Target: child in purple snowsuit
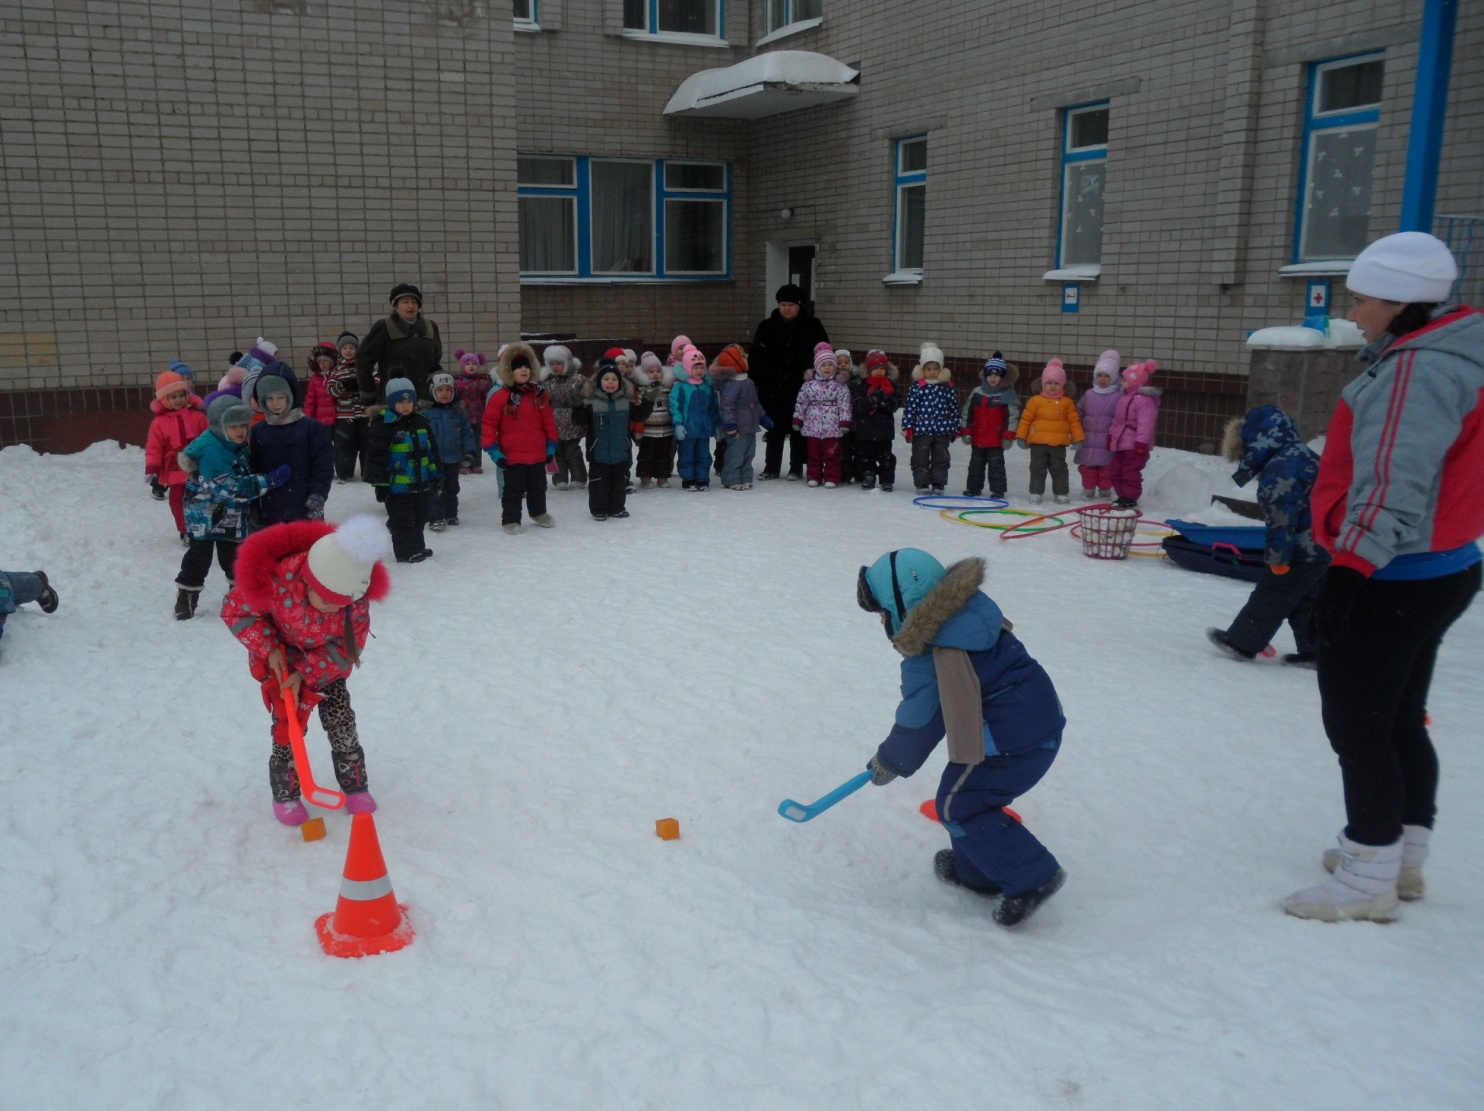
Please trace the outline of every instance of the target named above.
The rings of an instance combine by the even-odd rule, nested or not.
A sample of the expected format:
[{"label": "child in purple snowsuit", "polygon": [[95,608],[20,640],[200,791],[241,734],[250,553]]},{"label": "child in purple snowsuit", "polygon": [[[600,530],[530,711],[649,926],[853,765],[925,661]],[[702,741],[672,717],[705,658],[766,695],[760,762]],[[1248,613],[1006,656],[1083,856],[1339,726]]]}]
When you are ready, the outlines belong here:
[{"label": "child in purple snowsuit", "polygon": [[1073,457],[1082,481],[1082,498],[1110,500],[1113,495],[1112,467],[1113,453],[1108,446],[1109,435],[1121,395],[1118,383],[1120,357],[1118,351],[1109,349],[1100,354],[1094,368],[1092,389],[1085,391],[1077,401],[1076,406],[1085,434],[1084,442]]},{"label": "child in purple snowsuit", "polygon": [[1110,468],[1114,489],[1118,496],[1114,505],[1125,508],[1136,507],[1142,492],[1142,473],[1153,445],[1161,389],[1147,385],[1157,366],[1154,359],[1132,364],[1123,372],[1123,391],[1117,402],[1107,446],[1114,453]]},{"label": "child in purple snowsuit", "polygon": [[805,383],[798,394],[792,421],[793,427],[805,437],[808,445],[807,486],[836,488],[842,479],[841,436],[852,427],[853,403],[848,385],[849,371],[839,372],[834,347],[826,341],[815,346],[813,369],[805,371]]}]

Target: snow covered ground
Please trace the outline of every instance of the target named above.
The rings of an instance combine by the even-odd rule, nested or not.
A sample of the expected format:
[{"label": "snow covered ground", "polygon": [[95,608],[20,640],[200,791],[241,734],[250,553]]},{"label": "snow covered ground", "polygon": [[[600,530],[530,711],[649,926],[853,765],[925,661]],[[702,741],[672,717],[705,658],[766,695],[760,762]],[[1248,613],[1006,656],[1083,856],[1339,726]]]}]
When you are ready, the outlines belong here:
[{"label": "snow covered ground", "polygon": [[[240,648],[213,614],[223,581],[214,569],[197,621],[172,621],[173,579],[181,553],[164,506],[148,499],[140,450],[99,445],[72,457],[0,451],[0,567],[48,570],[63,600],[50,618],[28,605],[8,622],[0,665],[0,1096],[1,1108],[770,1108],[1475,1108],[1484,1078],[1484,755],[1479,746],[1484,606],[1475,605],[1445,642],[1430,707],[1444,770],[1428,896],[1393,925],[1304,923],[1281,914],[1281,897],[1320,878],[1319,856],[1342,823],[1339,776],[1320,725],[1313,673],[1216,655],[1202,629],[1230,621],[1249,587],[1146,558],[1108,564],[1086,559],[1066,532],[1011,543],[913,506],[905,483],[892,495],[771,483],[747,493],[642,492],[628,521],[591,522],[582,493],[551,493],[556,530],[501,535],[492,473],[467,479],[461,528],[432,538],[433,562],[397,568],[361,672],[351,679],[391,878],[418,934],[403,952],[347,962],[322,955],[312,922],[335,905],[349,822],[330,814],[328,839],[308,844],[272,820],[266,779],[267,721]],[[781,798],[813,799],[862,768],[894,712],[898,658],[853,598],[857,566],[898,545],[990,559],[988,588],[1057,682],[1070,721],[1061,759],[1017,808],[1068,869],[1066,888],[1018,933],[995,927],[982,900],[934,880],[930,858],[947,838],[917,811],[935,788],[942,752],[916,778],[862,791],[806,826],[776,816]],[[1231,485],[1219,460],[1159,449],[1151,462],[1150,516],[1189,516]],[[368,486],[335,487],[330,517],[375,508]],[[1025,490],[1025,453],[1010,452],[1012,490]],[[328,752],[316,721],[310,749],[328,779]],[[659,817],[680,819],[679,842],[655,837]]]}]

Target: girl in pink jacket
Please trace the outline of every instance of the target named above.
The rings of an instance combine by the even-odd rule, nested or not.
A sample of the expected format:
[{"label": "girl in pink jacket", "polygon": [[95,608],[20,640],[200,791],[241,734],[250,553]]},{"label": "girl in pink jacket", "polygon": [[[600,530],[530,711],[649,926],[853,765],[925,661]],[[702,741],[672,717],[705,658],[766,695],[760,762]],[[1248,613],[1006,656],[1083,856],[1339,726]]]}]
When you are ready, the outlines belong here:
[{"label": "girl in pink jacket", "polygon": [[1108,448],[1113,454],[1109,468],[1116,497],[1115,506],[1126,508],[1136,507],[1142,492],[1142,473],[1153,446],[1161,389],[1147,385],[1157,366],[1154,360],[1131,364],[1123,373],[1123,392],[1118,401],[1109,433]]}]

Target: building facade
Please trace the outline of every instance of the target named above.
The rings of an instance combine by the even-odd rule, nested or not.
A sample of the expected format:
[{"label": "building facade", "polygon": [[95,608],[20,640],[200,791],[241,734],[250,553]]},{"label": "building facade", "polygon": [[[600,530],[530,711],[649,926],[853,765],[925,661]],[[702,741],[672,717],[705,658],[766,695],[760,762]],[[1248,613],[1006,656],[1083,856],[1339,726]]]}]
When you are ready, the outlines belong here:
[{"label": "building facade", "polygon": [[[264,334],[297,356],[344,327],[364,333],[396,280],[417,281],[448,345],[490,350],[518,334],[662,346],[680,332],[710,348],[750,337],[781,282],[797,275],[837,344],[910,358],[922,340],[941,344],[968,386],[992,349],[1033,371],[1051,355],[1085,369],[1105,347],[1161,362],[1163,442],[1199,448],[1246,402],[1247,333],[1319,314],[1312,301],[1328,292],[1344,315],[1343,271],[1361,245],[1400,226],[1423,30],[1421,6],[1396,0],[1063,3],[863,0],[515,0],[513,11],[480,3],[118,2],[23,4],[17,33],[0,42],[0,165],[7,192],[0,243],[0,440],[60,448],[128,422],[116,413],[173,357],[218,374],[225,355]],[[1484,10],[1459,6],[1441,156],[1433,170],[1438,233],[1484,231]]]}]

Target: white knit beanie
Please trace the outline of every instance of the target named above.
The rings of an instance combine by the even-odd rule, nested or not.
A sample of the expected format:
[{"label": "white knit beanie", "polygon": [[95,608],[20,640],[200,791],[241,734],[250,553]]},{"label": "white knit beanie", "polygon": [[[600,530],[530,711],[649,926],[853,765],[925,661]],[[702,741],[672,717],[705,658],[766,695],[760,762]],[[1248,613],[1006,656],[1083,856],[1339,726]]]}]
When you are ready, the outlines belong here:
[{"label": "white knit beanie", "polygon": [[1446,244],[1428,233],[1409,231],[1383,237],[1364,249],[1352,263],[1346,282],[1351,291],[1367,296],[1402,303],[1441,303],[1451,299],[1453,285],[1458,276],[1456,261]]},{"label": "white knit beanie", "polygon": [[388,531],[383,521],[370,515],[363,514],[351,518],[310,546],[304,567],[309,584],[322,599],[330,604],[344,606],[362,597],[370,587],[373,570],[377,562],[388,554],[390,544]]},{"label": "white knit beanie", "polygon": [[944,354],[936,344],[928,342],[921,345],[920,349],[919,360],[920,365],[926,366],[930,361],[943,366],[945,362]]}]

